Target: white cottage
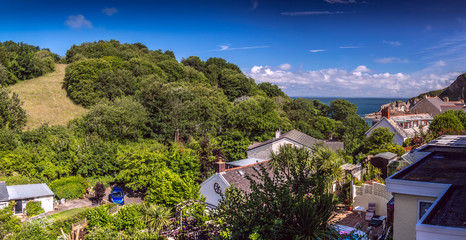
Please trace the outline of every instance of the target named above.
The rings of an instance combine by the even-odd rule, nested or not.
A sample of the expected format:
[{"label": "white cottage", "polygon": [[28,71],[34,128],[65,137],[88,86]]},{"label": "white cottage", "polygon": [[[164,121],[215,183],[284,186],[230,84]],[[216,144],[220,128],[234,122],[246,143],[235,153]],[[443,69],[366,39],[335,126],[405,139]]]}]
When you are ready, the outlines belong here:
[{"label": "white cottage", "polygon": [[[209,178],[202,183],[200,191],[201,195],[206,197],[206,202],[210,207],[215,208],[217,207],[221,198],[221,194],[225,194],[225,190],[234,184],[235,187],[248,193],[251,192],[250,187],[250,183],[245,176],[250,175],[256,174],[256,170],[260,169],[259,165],[267,166],[266,164],[269,160],[253,159],[245,159],[233,162],[223,163],[220,158],[219,162],[215,162],[215,173]],[[231,167],[236,166],[238,167]]]},{"label": "white cottage", "polygon": [[8,186],[5,185],[5,182],[0,182],[0,210],[8,205],[10,201],[15,201],[14,214],[23,214],[26,207],[27,202],[32,201],[40,201],[43,208],[45,212],[53,211],[53,200],[54,194],[51,190],[45,183],[39,184],[16,185]]}]

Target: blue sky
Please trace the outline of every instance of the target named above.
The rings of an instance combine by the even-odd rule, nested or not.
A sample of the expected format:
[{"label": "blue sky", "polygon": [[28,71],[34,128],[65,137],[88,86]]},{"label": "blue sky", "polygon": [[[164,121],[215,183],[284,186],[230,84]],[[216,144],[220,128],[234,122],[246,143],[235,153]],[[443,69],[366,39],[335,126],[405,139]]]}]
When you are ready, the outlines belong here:
[{"label": "blue sky", "polygon": [[260,82],[267,81],[278,85],[291,96],[384,97],[410,97],[423,92],[448,86],[456,77],[466,69],[466,19],[464,12],[466,1],[445,1],[347,0],[267,1],[263,0],[141,1],[19,1],[2,1],[0,12],[0,41],[12,40],[37,45],[63,55],[71,45],[90,41],[116,39],[122,42],[140,42],[152,49],[173,50],[179,60],[194,55],[205,60],[210,57],[222,57],[239,66],[244,73]]}]

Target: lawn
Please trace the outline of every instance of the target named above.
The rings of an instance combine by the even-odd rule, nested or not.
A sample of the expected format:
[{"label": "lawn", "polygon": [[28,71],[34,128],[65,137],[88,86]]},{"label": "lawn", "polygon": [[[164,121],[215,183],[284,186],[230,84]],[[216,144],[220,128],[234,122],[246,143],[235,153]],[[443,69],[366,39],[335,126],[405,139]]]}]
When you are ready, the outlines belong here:
[{"label": "lawn", "polygon": [[46,123],[50,125],[65,125],[71,120],[85,114],[87,110],[80,106],[73,103],[67,96],[66,91],[62,89],[65,73],[66,64],[55,64],[55,71],[40,77],[28,80],[22,81],[8,88],[13,92],[18,93],[20,100],[24,102],[23,107],[26,111],[28,116],[26,128],[35,129]]},{"label": "lawn", "polygon": [[58,221],[69,218],[70,217],[75,216],[82,212],[83,212],[90,208],[88,207],[84,207],[80,208],[76,208],[67,210],[54,214],[51,215],[54,220],[54,221]]}]

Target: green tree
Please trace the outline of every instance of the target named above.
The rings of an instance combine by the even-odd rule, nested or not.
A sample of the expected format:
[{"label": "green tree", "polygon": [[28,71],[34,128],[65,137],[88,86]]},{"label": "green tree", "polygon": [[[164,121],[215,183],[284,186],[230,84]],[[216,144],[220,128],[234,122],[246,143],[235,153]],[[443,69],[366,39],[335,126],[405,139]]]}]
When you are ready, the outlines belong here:
[{"label": "green tree", "polygon": [[91,109],[83,118],[82,124],[78,122],[78,126],[84,129],[89,133],[96,133],[104,139],[137,139],[142,137],[147,132],[146,125],[149,122],[147,110],[137,101],[129,97],[124,97],[122,98],[118,98],[113,102],[107,100],[103,100],[93,107]]},{"label": "green tree", "polygon": [[246,193],[234,187],[230,187],[222,198],[221,203],[218,208],[218,215],[223,223],[221,227],[224,232],[229,232],[232,239],[245,239],[254,236],[264,239],[338,239],[338,234],[331,225],[331,220],[334,216],[335,206],[332,195],[325,193],[319,195],[313,194],[315,187],[317,171],[315,168],[317,163],[306,149],[301,149],[285,146],[280,149],[280,153],[272,156],[271,165],[273,169],[269,170],[263,165],[253,174],[246,177],[250,183],[251,193]]},{"label": "green tree", "polygon": [[461,118],[465,121],[464,113],[456,113],[456,111],[447,111],[443,113],[434,117],[434,119],[430,125],[429,128],[430,131],[436,133],[443,131],[463,131],[465,128],[463,124],[465,123],[460,121],[460,117]]},{"label": "green tree", "polygon": [[9,94],[10,92],[5,88],[0,88],[0,129],[9,129],[17,132],[22,130],[26,123],[26,119],[27,115],[24,109],[22,109],[22,103],[19,99],[17,94],[15,93],[12,94],[10,98]]},{"label": "green tree", "polygon": [[393,143],[395,134],[393,133],[387,128],[379,127],[381,128],[378,128],[374,129],[370,136],[366,139],[365,144],[365,149],[367,149],[367,151],[371,151],[371,150],[383,148],[388,144]]},{"label": "green tree", "polygon": [[170,220],[169,220],[172,215],[171,210],[161,205],[152,204],[147,202],[143,202],[145,203],[141,204],[141,208],[142,220],[151,232],[160,232],[162,229],[170,224]]},{"label": "green tree", "polygon": [[330,110],[332,119],[339,120],[345,120],[348,116],[356,114],[357,108],[358,107],[354,104],[349,102],[349,101],[342,99],[338,99],[330,102]]},{"label": "green tree", "polygon": [[189,66],[193,68],[198,71],[202,72],[204,70],[205,66],[205,62],[200,59],[199,57],[195,56],[191,56],[189,57],[181,60],[181,63],[186,66]]},{"label": "green tree", "polygon": [[264,91],[267,95],[269,97],[286,96],[286,94],[276,85],[268,82],[265,82],[258,84],[258,88]]},{"label": "green tree", "polygon": [[335,120],[327,118],[328,117],[318,116],[314,118],[313,123],[314,128],[321,132],[323,136],[327,139],[329,139],[334,134],[335,130]]}]

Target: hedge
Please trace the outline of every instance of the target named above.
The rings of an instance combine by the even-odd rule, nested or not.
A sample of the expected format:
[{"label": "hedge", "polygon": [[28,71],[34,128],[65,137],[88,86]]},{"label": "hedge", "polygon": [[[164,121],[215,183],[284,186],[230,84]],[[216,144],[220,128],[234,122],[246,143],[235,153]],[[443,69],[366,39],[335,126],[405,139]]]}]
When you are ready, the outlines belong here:
[{"label": "hedge", "polygon": [[51,189],[55,194],[58,199],[63,199],[61,198],[70,199],[82,198],[86,192],[88,185],[88,184],[84,178],[80,176],[75,176],[71,177],[68,177],[55,180],[51,182],[50,187]]}]

